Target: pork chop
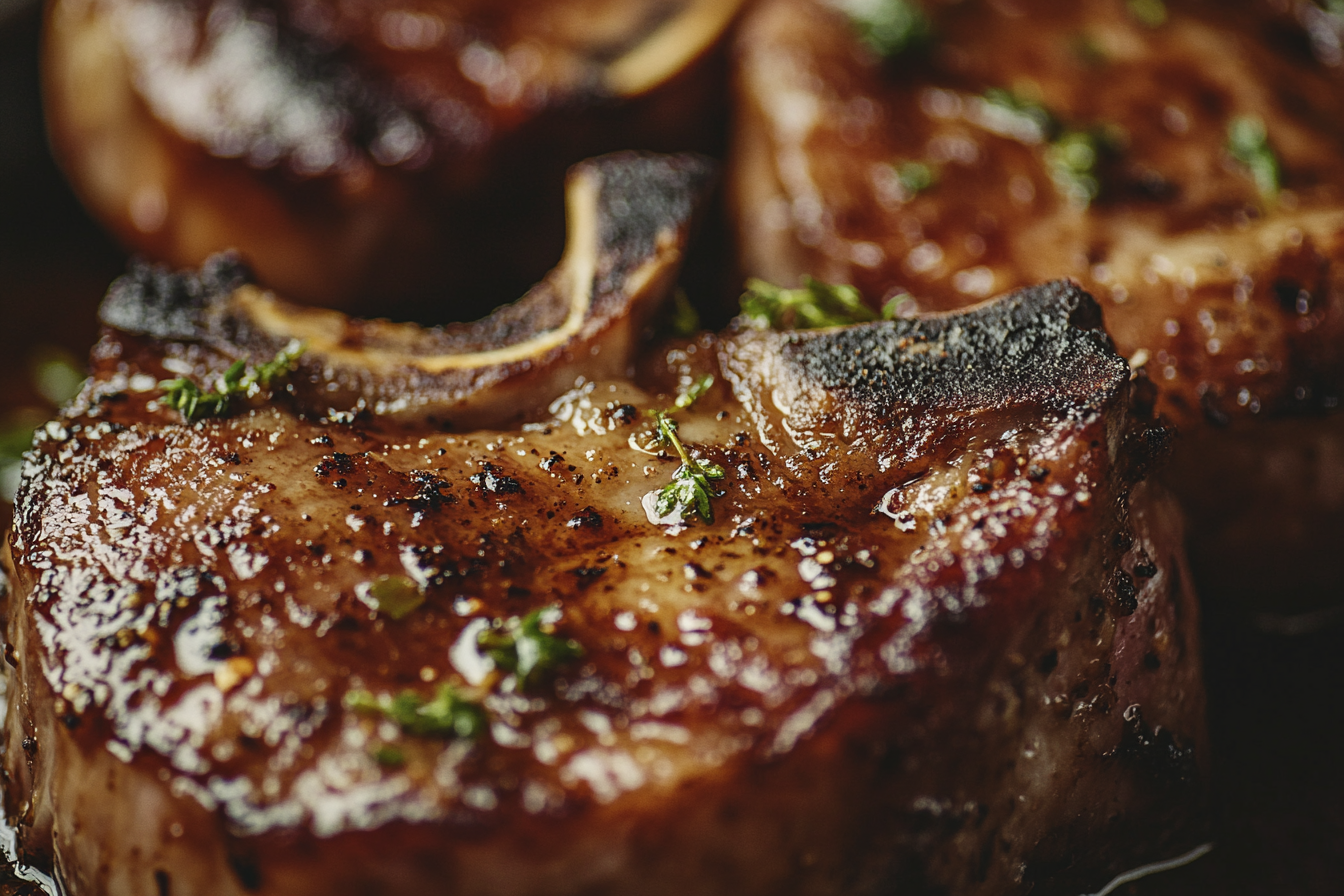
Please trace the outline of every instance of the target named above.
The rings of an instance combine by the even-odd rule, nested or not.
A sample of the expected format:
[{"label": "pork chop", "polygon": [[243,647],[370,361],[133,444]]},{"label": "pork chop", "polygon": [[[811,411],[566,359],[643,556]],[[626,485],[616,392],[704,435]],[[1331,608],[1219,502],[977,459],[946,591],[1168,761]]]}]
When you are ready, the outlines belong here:
[{"label": "pork chop", "polygon": [[1338,597],[1341,581],[1331,557],[1334,533],[1344,530],[1344,417],[1336,413],[1344,369],[1344,76],[1339,49],[1344,20],[1311,2],[1240,3],[1019,0],[950,2],[767,0],[745,20],[737,42],[735,148],[730,181],[746,273],[792,287],[802,274],[857,286],[875,307],[889,302],[896,313],[963,308],[1006,289],[1068,276],[1098,296],[1119,352],[1159,389],[1158,408],[1184,431],[1168,479],[1191,511],[1192,553],[1206,591],[1267,606]]},{"label": "pork chop", "polygon": [[[1095,302],[1068,282],[1028,288],[965,312],[813,331],[779,332],[746,327],[653,343],[605,338],[665,276],[706,173],[696,160],[619,156],[581,167],[571,180],[571,247],[556,276],[571,310],[558,318],[506,309],[471,333],[418,331],[279,305],[227,261],[184,275],[142,270],[113,287],[89,384],[28,455],[12,533],[6,793],[28,859],[53,868],[69,894],[654,894],[1079,893],[1138,863],[1167,858],[1199,842],[1207,764],[1195,605],[1183,561],[1179,511],[1144,475],[1168,440],[1141,388],[1102,330]],[[208,393],[238,359],[258,386],[191,421],[161,381],[188,376]],[[310,340],[297,367],[261,383],[255,372],[291,334]],[[695,500],[667,490],[693,473],[704,487]]]},{"label": "pork chop", "polygon": [[238,249],[266,283],[299,302],[378,313],[403,312],[414,299],[418,313],[440,321],[469,320],[516,296],[549,266],[563,236],[563,221],[556,215],[564,169],[586,157],[618,149],[705,150],[721,145],[724,110],[722,38],[741,0],[528,0],[312,3],[295,0],[61,0],[48,5],[44,67],[48,123],[58,157],[90,211],[129,248],[159,262],[194,267],[215,251]]}]

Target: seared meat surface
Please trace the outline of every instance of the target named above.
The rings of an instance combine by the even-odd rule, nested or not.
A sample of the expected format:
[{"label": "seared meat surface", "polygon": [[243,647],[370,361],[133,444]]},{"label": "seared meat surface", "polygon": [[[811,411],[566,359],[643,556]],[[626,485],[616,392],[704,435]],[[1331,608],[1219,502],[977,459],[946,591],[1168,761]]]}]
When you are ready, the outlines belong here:
[{"label": "seared meat surface", "polygon": [[[15,670],[5,752],[9,802],[28,856],[53,864],[70,893],[728,894],[1079,893],[1140,862],[1170,857],[1198,842],[1206,764],[1196,611],[1182,557],[1180,514],[1143,476],[1167,443],[1142,388],[1110,346],[1093,299],[1066,282],[1023,290],[971,311],[804,333],[739,329],[640,346],[572,334],[573,356],[595,360],[517,426],[513,406],[486,424],[470,400],[410,409],[374,401],[380,380],[447,355],[370,348],[356,389],[340,377],[359,364],[360,345],[317,340],[305,365],[213,418],[186,423],[155,384],[181,374],[206,382],[238,357],[262,363],[287,330],[362,332],[324,312],[277,311],[220,264],[199,275],[137,275],[115,287],[85,392],[37,438],[16,508],[8,634]],[[574,295],[634,297],[679,238],[698,182],[693,162],[620,157],[577,171],[570,193],[597,190],[598,238],[562,263]],[[707,513],[660,511],[657,497],[683,462],[720,466]],[[482,363],[482,398],[532,369]],[[520,345],[541,346],[565,325],[532,317]],[[672,408],[684,461],[648,411]],[[660,188],[684,171],[682,203]],[[629,369],[606,373],[617,344]]]},{"label": "seared meat surface", "polygon": [[91,212],[134,251],[176,266],[199,265],[210,253],[238,249],[267,284],[304,303],[404,314],[411,309],[436,321],[469,320],[514,297],[548,267],[564,229],[555,215],[564,169],[590,155],[619,149],[706,150],[719,144],[723,120],[721,38],[740,0],[549,0],[314,3],[278,0],[64,0],[49,4],[45,66],[48,121],[57,154]]},{"label": "seared meat surface", "polygon": [[1159,388],[1159,409],[1187,434],[1172,466],[1171,482],[1191,508],[1197,565],[1211,592],[1283,600],[1339,593],[1339,572],[1320,561],[1344,521],[1344,422],[1336,412],[1344,368],[1344,76],[1338,46],[1343,21],[1310,2],[1132,4],[1122,0],[923,3],[931,35],[886,60],[877,55],[847,12],[874,4],[771,0],[754,9],[738,38],[735,74],[739,104],[732,188],[746,272],[792,286],[802,274],[857,285],[874,306],[891,301],[897,313],[963,308],[1008,288],[1069,276],[1099,297],[1118,351]]}]

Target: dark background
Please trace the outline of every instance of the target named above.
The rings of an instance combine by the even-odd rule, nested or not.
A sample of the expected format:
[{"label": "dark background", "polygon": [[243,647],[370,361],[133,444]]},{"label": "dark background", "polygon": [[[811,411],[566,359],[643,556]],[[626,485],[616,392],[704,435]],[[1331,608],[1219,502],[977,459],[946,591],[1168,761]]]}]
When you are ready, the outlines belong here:
[{"label": "dark background", "polygon": [[[1255,618],[1220,603],[1216,594],[1204,594],[1204,638],[1214,756],[1216,850],[1188,867],[1120,888],[1127,896],[1339,896],[1344,893],[1344,613],[1327,611],[1310,618]],[[125,255],[87,218],[47,154],[41,119],[37,52],[39,17],[28,0],[0,0],[0,442],[22,436],[33,417],[54,409],[34,384],[34,366],[62,355],[82,359],[96,336],[95,308],[107,284],[125,267]],[[35,892],[0,880],[0,895]],[[0,502],[0,528],[8,527],[9,507]],[[1286,629],[1307,630],[1294,636],[1278,633]]]}]

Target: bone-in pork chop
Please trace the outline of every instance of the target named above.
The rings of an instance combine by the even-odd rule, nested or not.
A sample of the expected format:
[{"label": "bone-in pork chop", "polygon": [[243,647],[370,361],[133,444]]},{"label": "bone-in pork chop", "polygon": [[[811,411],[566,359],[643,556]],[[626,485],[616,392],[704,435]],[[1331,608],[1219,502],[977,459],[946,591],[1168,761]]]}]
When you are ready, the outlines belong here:
[{"label": "bone-in pork chop", "polygon": [[1335,533],[1344,529],[1344,417],[1335,412],[1344,375],[1344,80],[1339,46],[1344,20],[1311,2],[1248,3],[1018,0],[950,2],[771,0],[753,10],[738,37],[736,147],[731,181],[746,272],[792,286],[802,274],[858,286],[874,305],[890,301],[898,313],[966,307],[1007,289],[1068,276],[1098,296],[1119,351],[1160,389],[1159,408],[1183,430],[1169,479],[1191,511],[1192,557],[1210,592],[1288,605],[1308,594],[1338,596],[1339,566],[1329,562]]},{"label": "bone-in pork chop", "polygon": [[[470,331],[422,331],[283,306],[224,259],[196,275],[142,270],[113,287],[84,393],[37,437],[16,507],[7,654],[14,669],[5,757],[7,795],[27,857],[53,866],[70,894],[666,894],[1069,893],[1095,889],[1124,868],[1178,854],[1198,841],[1206,764],[1196,611],[1182,557],[1180,514],[1144,476],[1167,437],[1100,325],[1093,299],[1066,282],[1025,289],[966,312],[814,331],[778,332],[745,327],[653,344],[610,336],[667,286],[706,168],[694,160],[620,156],[585,165],[570,179],[571,250],[544,286],[566,299],[551,319],[523,302]],[[235,359],[259,369],[294,334],[308,341],[299,363],[192,421],[159,382],[186,376],[209,392]],[[705,504],[664,490],[697,470]]]},{"label": "bone-in pork chop", "polygon": [[722,39],[742,0],[419,0],[407,3],[268,0],[61,0],[48,4],[45,67],[47,117],[56,153],[90,212],[131,249],[157,261],[193,268],[214,252],[236,248],[266,283],[299,302],[388,313],[416,299],[439,321],[468,320],[517,295],[550,264],[564,225],[553,213],[566,167],[588,156],[619,149],[708,150],[722,142]]}]

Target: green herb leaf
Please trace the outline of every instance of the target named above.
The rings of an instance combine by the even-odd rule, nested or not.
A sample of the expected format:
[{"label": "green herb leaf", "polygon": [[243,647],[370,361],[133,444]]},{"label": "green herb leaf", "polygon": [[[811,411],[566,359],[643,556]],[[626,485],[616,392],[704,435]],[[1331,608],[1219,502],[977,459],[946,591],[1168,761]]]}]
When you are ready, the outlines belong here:
[{"label": "green herb leaf", "polygon": [[706,392],[710,389],[715,381],[714,375],[706,374],[697,380],[678,396],[674,404],[676,410],[689,408]]},{"label": "green herb leaf", "polygon": [[673,335],[684,338],[692,336],[700,330],[700,316],[683,289],[678,288],[674,293],[672,306],[669,313],[668,327]]},{"label": "green herb leaf", "polygon": [[533,611],[520,619],[496,620],[492,628],[478,634],[478,645],[494,662],[496,667],[504,671],[516,674],[523,690],[533,686],[545,676],[582,657],[584,652],[578,641],[560,637],[555,634],[555,626],[563,614],[558,607],[548,607]]},{"label": "green herb leaf", "polygon": [[677,435],[675,422],[662,412],[657,415],[658,431],[661,439],[674,447],[683,462],[673,474],[671,482],[658,491],[654,509],[660,517],[667,517],[677,512],[684,518],[694,511],[707,523],[712,523],[714,518],[710,500],[723,494],[710,485],[710,480],[723,480],[725,473],[721,466],[691,458]]},{"label": "green herb leaf", "polygon": [[882,58],[891,59],[910,49],[927,44],[932,36],[932,28],[929,18],[920,5],[910,0],[845,0],[840,5],[849,18],[860,39]]},{"label": "green herb leaf", "polygon": [[402,619],[421,606],[425,600],[425,596],[417,584],[405,575],[385,575],[379,577],[368,585],[366,601],[378,612],[398,621]]},{"label": "green herb leaf", "polygon": [[922,162],[908,161],[895,166],[897,178],[906,197],[910,198],[930,188],[935,185],[937,178],[936,172],[928,165]]},{"label": "green herb leaf", "polygon": [[373,753],[374,760],[385,767],[399,767],[405,764],[405,758],[404,753],[400,747],[390,744],[382,744]]},{"label": "green herb leaf", "polygon": [[1045,154],[1046,164],[1051,177],[1059,191],[1076,205],[1086,207],[1100,194],[1100,188],[1097,167],[1103,153],[1110,145],[1102,131],[1066,131],[1051,143]]},{"label": "green herb leaf", "polygon": [[807,329],[845,325],[876,320],[878,316],[863,303],[860,292],[853,286],[827,284],[805,276],[803,286],[796,289],[786,289],[759,279],[749,279],[740,301],[742,312],[750,323],[759,328],[792,329]]},{"label": "green herb leaf", "polygon": [[1042,105],[1016,92],[1000,88],[991,88],[985,92],[978,123],[992,132],[1031,144],[1048,142],[1057,137],[1062,129],[1054,115]]},{"label": "green herb leaf", "polygon": [[1276,155],[1268,142],[1265,126],[1261,119],[1251,116],[1242,116],[1234,119],[1229,123],[1227,149],[1232,157],[1247,167],[1262,197],[1271,198],[1277,194],[1280,184],[1280,166]]},{"label": "green herb leaf", "polygon": [[203,389],[194,381],[184,377],[159,383],[164,392],[164,403],[181,413],[188,422],[210,416],[219,416],[226,412],[233,399],[238,396],[250,396],[269,386],[272,380],[289,372],[304,350],[303,343],[293,340],[271,360],[249,370],[243,360],[236,361],[222,374],[213,391]]},{"label": "green herb leaf", "polygon": [[461,698],[451,684],[443,684],[432,699],[427,701],[413,691],[404,691],[394,698],[384,695],[376,697],[368,691],[350,691],[345,698],[345,705],[355,711],[381,714],[398,725],[404,732],[415,735],[455,738],[474,738],[486,729],[486,716],[480,704]]},{"label": "green herb leaf", "polygon": [[1130,15],[1146,27],[1155,28],[1165,23],[1168,15],[1165,3],[1161,0],[1127,0],[1126,6]]}]

